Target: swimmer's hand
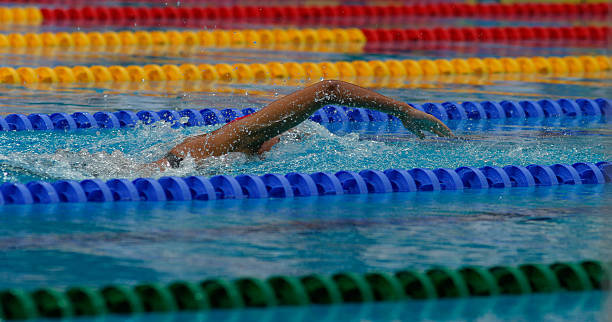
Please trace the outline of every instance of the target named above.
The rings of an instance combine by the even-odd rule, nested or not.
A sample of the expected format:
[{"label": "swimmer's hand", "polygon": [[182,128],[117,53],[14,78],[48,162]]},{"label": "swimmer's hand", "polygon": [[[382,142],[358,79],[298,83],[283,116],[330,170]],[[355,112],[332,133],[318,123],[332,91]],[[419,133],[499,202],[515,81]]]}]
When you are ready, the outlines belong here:
[{"label": "swimmer's hand", "polygon": [[431,115],[411,107],[410,110],[406,111],[400,115],[397,116],[401,121],[404,127],[416,135],[421,139],[425,138],[423,131],[427,131],[436,134],[441,137],[454,137],[452,131],[443,123],[438,119]]}]

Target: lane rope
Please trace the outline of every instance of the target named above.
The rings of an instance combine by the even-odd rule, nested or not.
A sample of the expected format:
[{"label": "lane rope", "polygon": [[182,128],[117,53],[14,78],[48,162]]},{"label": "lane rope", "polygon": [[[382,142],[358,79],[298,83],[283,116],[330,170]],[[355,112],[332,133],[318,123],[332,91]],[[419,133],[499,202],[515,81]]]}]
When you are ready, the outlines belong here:
[{"label": "lane rope", "polygon": [[[239,109],[233,108],[220,109],[206,108],[199,110],[193,109],[173,110],[163,109],[159,111],[143,110],[138,111],[122,110],[114,112],[101,111],[92,113],[87,112],[63,113],[35,113],[27,115],[17,113],[0,116],[0,131],[30,131],[61,130],[68,131],[92,128],[104,128],[108,129],[133,127],[139,123],[150,124],[158,122],[169,122],[174,127],[206,126],[231,122],[237,118],[249,115],[258,111],[252,108]],[[606,117],[612,114],[612,104],[608,99],[602,98],[590,99],[580,98],[575,100],[563,99],[553,100],[549,99],[512,101],[506,100],[498,102],[492,101],[475,101],[453,102],[409,104],[417,109],[434,116],[445,123],[451,120],[473,120],[519,118],[583,117]],[[315,122],[322,123],[370,122],[400,122],[397,118],[382,112],[361,108],[351,108],[335,105],[328,105],[314,113],[309,119]]]},{"label": "lane rope", "polygon": [[510,266],[500,265],[488,267],[474,266],[463,266],[455,269],[438,266],[422,271],[407,269],[391,272],[339,272],[332,275],[315,274],[299,276],[277,275],[265,278],[247,277],[233,279],[211,278],[193,282],[177,281],[166,284],[154,283],[140,283],[136,285],[111,284],[99,287],[72,286],[62,290],[46,287],[34,290],[10,289],[0,291],[0,316],[6,319],[63,318],[74,316],[96,316],[108,314],[137,314],[145,312],[197,311],[215,309],[267,308],[281,306],[301,306],[329,304],[399,301],[444,298],[491,297],[503,295],[525,295],[533,293],[582,292],[609,288],[611,264],[595,260],[584,260],[579,262],[557,262],[548,264],[532,263]]},{"label": "lane rope", "polygon": [[440,41],[449,42],[500,42],[533,41],[559,44],[581,43],[581,45],[596,44],[606,45],[610,34],[610,27],[581,26],[563,27],[529,27],[481,27],[398,29],[359,29],[355,28],[339,29],[318,28],[314,29],[258,29],[199,31],[185,30],[128,31],[84,32],[80,31],[72,32],[16,33],[0,34],[0,47],[17,48],[74,48],[80,51],[96,52],[123,47],[136,46],[140,48],[167,46],[191,47],[195,46],[221,48],[256,48],[267,49],[280,46],[287,50],[316,50],[320,45],[324,49],[330,48],[339,51],[359,51],[366,43],[368,48],[373,48],[380,44],[395,44],[394,48],[410,49],[420,47],[422,42]]},{"label": "lane rope", "polygon": [[0,67],[0,83],[16,84],[47,83],[88,83],[160,81],[210,81],[251,83],[259,81],[280,80],[305,80],[338,79],[350,81],[355,79],[392,78],[396,80],[435,75],[519,74],[537,74],[562,76],[567,75],[573,76],[610,71],[612,64],[609,56],[592,56],[536,57],[471,58],[404,60],[376,60],[366,61],[362,60],[329,62],[277,62],[244,64],[240,63],[231,65],[226,63],[210,64],[168,64],[160,66],[156,64],[121,66],[92,66],[18,67]]},{"label": "lane rope", "polygon": [[451,3],[422,4],[399,6],[348,6],[344,5],[316,7],[271,6],[257,7],[252,6],[212,7],[101,7],[45,8],[4,8],[5,23],[47,24],[55,24],[70,23],[75,24],[162,26],[172,25],[183,26],[193,26],[208,22],[216,23],[223,22],[268,23],[277,24],[288,23],[302,25],[327,23],[337,25],[353,26],[368,23],[379,23],[409,17],[425,17],[429,18],[440,17],[460,17],[486,19],[523,19],[544,18],[553,20],[592,19],[604,20],[609,16],[611,3],[560,4],[559,3],[481,4]]},{"label": "lane rope", "polygon": [[71,180],[61,180],[53,182],[41,181],[32,181],[24,184],[8,182],[0,185],[0,204],[28,204],[144,201],[178,201],[258,198],[285,198],[334,195],[428,191],[548,186],[586,184],[602,184],[612,182],[612,163],[605,161],[596,163],[580,162],[572,164],[537,165],[533,164],[527,166],[513,165],[501,167],[494,166],[427,169],[427,168],[374,170],[370,169],[359,171],[342,170],[335,173],[325,172],[316,172],[311,174],[294,172],[285,175],[270,173],[262,175],[243,174],[238,176],[218,175],[208,178],[201,176],[191,176],[187,177],[167,176],[156,179],[148,178],[100,180],[96,178],[79,181]]}]

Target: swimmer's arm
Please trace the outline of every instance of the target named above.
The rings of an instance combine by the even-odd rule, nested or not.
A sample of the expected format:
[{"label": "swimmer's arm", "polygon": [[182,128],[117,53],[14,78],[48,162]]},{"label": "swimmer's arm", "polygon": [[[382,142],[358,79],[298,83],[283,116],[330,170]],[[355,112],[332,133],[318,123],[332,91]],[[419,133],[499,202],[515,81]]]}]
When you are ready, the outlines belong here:
[{"label": "swimmer's arm", "polygon": [[247,117],[230,123],[211,133],[188,138],[169,152],[179,157],[183,157],[189,154],[197,161],[210,156],[217,156],[232,152],[256,153],[263,143],[296,126],[305,120],[316,111],[326,105],[333,104],[339,104],[351,107],[360,107],[378,110],[398,117],[403,123],[406,128],[422,138],[424,137],[423,131],[427,131],[443,136],[452,136],[452,132],[441,122],[434,117],[418,110],[405,103],[387,97],[370,90],[343,81],[327,80],[312,85],[281,98]]}]

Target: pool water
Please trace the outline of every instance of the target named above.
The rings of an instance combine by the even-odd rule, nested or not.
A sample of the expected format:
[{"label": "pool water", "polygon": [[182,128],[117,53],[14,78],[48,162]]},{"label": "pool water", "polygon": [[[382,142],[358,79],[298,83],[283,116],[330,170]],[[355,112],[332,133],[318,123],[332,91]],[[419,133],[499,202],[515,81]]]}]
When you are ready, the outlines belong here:
[{"label": "pool water", "polygon": [[[3,264],[0,268],[0,288],[18,287],[29,289],[51,285],[58,287],[78,285],[99,286],[110,282],[126,284],[149,281],[168,282],[178,279],[197,281],[212,276],[235,278],[244,276],[265,277],[276,274],[301,275],[312,273],[395,271],[407,268],[424,269],[437,265],[452,267],[467,265],[489,266],[530,262],[574,261],[593,258],[612,259],[612,220],[612,188],[608,185],[565,185],[556,187],[522,188],[310,197],[287,199],[261,199],[178,202],[137,202],[4,206],[0,229],[0,251],[3,255]],[[412,318],[451,320],[470,320],[475,318],[493,322],[497,317],[554,320],[600,320],[606,295],[599,292],[584,292],[483,299],[426,301],[378,304],[260,310],[207,312],[194,314],[178,314],[178,318],[242,319],[253,316],[281,322],[289,315],[299,321],[315,316],[325,320],[388,320]]]},{"label": "pool water", "polygon": [[402,168],[424,167],[428,168],[470,166],[494,166],[586,162],[597,162],[611,159],[612,131],[605,119],[592,117],[579,119],[502,120],[449,122],[459,139],[445,139],[430,137],[422,142],[396,122],[330,123],[325,126],[309,121],[299,126],[296,132],[284,135],[281,143],[261,157],[236,153],[208,159],[202,164],[195,164],[192,159],[187,159],[184,168],[153,172],[143,169],[140,165],[160,158],[172,147],[190,135],[208,132],[220,126],[184,128],[173,128],[169,123],[156,126],[138,125],[135,129],[28,132],[0,132],[0,178],[4,181],[18,181],[98,178],[105,179],[115,178],[158,177],[171,174],[181,176],[249,173],[253,174],[324,171]]},{"label": "pool water", "polygon": [[[130,320],[145,321],[165,321],[169,319],[207,321],[261,321],[280,322],[284,321],[299,322],[316,320],[321,321],[396,321],[406,320],[441,321],[499,321],[499,316],[516,321],[577,321],[604,321],[606,316],[601,304],[607,298],[600,292],[568,293],[551,295],[527,295],[519,297],[502,296],[490,298],[474,298],[454,300],[446,300],[335,305],[302,307],[231,310],[223,310],[193,313],[149,314],[138,317],[130,317]],[[103,320],[116,322],[125,320],[126,316],[110,316]]]},{"label": "pool water", "polygon": [[155,203],[105,203],[5,206],[0,231],[0,246],[4,259],[0,275],[14,278],[0,280],[0,287],[35,287],[50,284],[58,286],[76,284],[97,285],[108,282],[108,271],[112,271],[115,282],[159,281],[166,282],[175,279],[197,280],[210,276],[266,276],[276,274],[332,273],[341,270],[363,272],[374,270],[393,271],[408,267],[423,269],[436,265],[455,267],[466,264],[486,266],[532,262],[574,261],[591,258],[612,258],[612,251],[606,245],[612,244],[612,223],[609,218],[612,201],[612,188],[607,185],[524,188],[311,197],[289,199],[231,200]]},{"label": "pool water", "polygon": [[[111,283],[131,285],[142,282],[198,281],[213,277],[266,277],[277,274],[297,276],[313,273],[395,271],[408,268],[422,270],[438,265],[455,268],[465,265],[495,266],[593,259],[608,262],[612,256],[612,186],[583,184],[544,187],[310,197],[203,201],[84,203],[37,205],[0,205],[0,289],[107,285]],[[261,158],[236,153],[208,159],[201,165],[188,158],[181,168],[163,172],[144,170],[141,165],[158,159],[187,136],[213,131],[220,126],[178,127],[162,122],[151,125],[137,124],[134,128],[64,131],[0,131],[0,182],[16,182],[150,177],[230,174],[256,174],[402,168],[448,168],[611,161],[612,157],[612,131],[609,115],[600,117],[448,121],[458,139],[429,137],[420,141],[396,122],[304,123]],[[238,321],[393,321],[397,320],[492,321],[605,321],[612,314],[610,293],[594,291],[429,301],[415,301],[258,309],[220,310],[192,313],[130,315],[129,320],[156,321],[181,320]],[[328,50],[269,50],[154,47],[116,51],[45,50],[0,48],[0,66],[118,65],[287,62],[522,56],[609,55],[607,42],[593,46],[548,46],[527,42],[502,44],[437,42],[410,51],[394,45],[365,52],[344,52],[336,47]],[[72,84],[0,84],[0,115],[59,112],[222,108],[258,108],[315,81],[271,81],[254,83],[214,83],[185,81]],[[572,76],[514,74],[425,76],[418,79],[356,78],[355,82],[397,99],[411,103],[596,98],[609,98],[611,71]],[[474,25],[530,25],[536,22],[499,22],[468,19],[415,19],[411,27]],[[40,26],[0,30],[4,32],[74,31],[74,27]],[[122,322],[129,317],[111,315],[102,319]],[[375,27],[406,28],[405,24],[394,23]],[[537,25],[560,25],[554,21],[538,21]],[[95,27],[81,26],[80,31],[100,30]]]}]

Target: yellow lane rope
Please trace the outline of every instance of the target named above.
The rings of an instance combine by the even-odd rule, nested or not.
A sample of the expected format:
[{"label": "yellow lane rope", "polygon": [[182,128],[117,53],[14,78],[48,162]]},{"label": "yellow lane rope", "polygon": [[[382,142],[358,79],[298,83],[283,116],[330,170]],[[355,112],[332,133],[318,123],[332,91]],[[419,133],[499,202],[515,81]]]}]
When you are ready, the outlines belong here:
[{"label": "yellow lane rope", "polygon": [[39,25],[43,22],[43,17],[41,12],[39,8],[33,7],[0,7],[0,25],[7,25],[11,24],[20,25]]},{"label": "yellow lane rope", "polygon": [[566,56],[564,57],[472,58],[405,60],[389,60],[321,62],[271,62],[267,63],[207,64],[157,65],[103,66],[99,65],[91,66],[21,67],[17,68],[7,67],[0,67],[0,83],[20,84],[25,83],[89,83],[128,82],[197,80],[232,83],[260,83],[271,79],[284,80],[305,80],[340,79],[351,81],[357,78],[364,79],[392,79],[396,81],[408,80],[418,77],[436,75],[528,74],[564,76],[580,76],[610,71],[612,63],[609,56]]},{"label": "yellow lane rope", "polygon": [[188,30],[126,31],[116,32],[112,31],[100,32],[96,31],[88,32],[68,32],[20,33],[0,34],[0,48],[58,48],[65,49],[69,48],[80,51],[94,52],[128,47],[137,48],[161,47],[166,46],[177,47],[240,48],[271,49],[280,47],[289,50],[305,50],[320,48],[337,47],[352,51],[360,50],[366,42],[365,36],[361,30],[356,28],[340,29],[317,28],[319,29],[263,29],[196,31]]}]

